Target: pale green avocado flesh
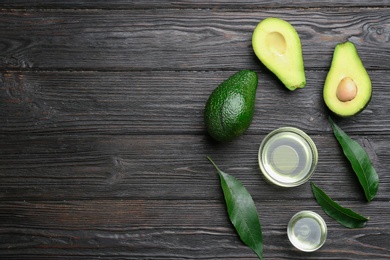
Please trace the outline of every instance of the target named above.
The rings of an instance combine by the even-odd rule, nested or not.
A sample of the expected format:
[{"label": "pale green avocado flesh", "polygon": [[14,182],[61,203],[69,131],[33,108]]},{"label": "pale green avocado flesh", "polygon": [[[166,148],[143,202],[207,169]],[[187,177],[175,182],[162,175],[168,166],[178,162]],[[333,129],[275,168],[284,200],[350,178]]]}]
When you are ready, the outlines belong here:
[{"label": "pale green avocado flesh", "polygon": [[[345,42],[337,45],[335,48],[330,69],[326,78],[323,91],[323,96],[325,103],[330,110],[337,115],[344,117],[352,116],[357,114],[363,110],[368,104],[371,98],[372,92],[372,87],[370,78],[362,63],[354,44],[350,42]],[[353,90],[353,94],[346,93],[347,98],[344,101],[339,94],[343,84],[342,82],[348,82],[349,86],[345,88],[347,92]]]},{"label": "pale green avocado flesh", "polygon": [[257,25],[253,33],[252,40],[253,49],[256,55],[265,66],[278,77],[281,82],[290,90],[294,90],[298,88],[303,88],[306,84],[306,82],[302,52],[301,42],[298,34],[292,25],[286,21],[278,18],[269,17],[263,20]]}]

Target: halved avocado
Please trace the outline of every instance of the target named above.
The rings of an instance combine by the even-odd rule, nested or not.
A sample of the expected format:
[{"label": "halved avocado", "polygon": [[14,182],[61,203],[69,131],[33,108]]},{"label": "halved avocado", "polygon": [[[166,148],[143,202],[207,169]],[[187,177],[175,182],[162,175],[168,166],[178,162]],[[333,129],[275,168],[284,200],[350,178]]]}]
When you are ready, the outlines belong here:
[{"label": "halved avocado", "polygon": [[337,45],[335,48],[330,69],[327,75],[323,91],[323,97],[326,104],[331,111],[337,115],[344,117],[347,117],[355,115],[361,112],[368,104],[371,98],[372,92],[372,87],[370,78],[363,64],[353,43],[349,42],[345,42]]},{"label": "halved avocado", "polygon": [[253,33],[252,40],[252,44],[255,54],[266,67],[276,75],[289,90],[294,90],[298,88],[303,88],[306,84],[306,82],[302,52],[301,42],[298,34],[292,25],[286,21],[278,18],[271,17],[263,20],[257,25]]}]

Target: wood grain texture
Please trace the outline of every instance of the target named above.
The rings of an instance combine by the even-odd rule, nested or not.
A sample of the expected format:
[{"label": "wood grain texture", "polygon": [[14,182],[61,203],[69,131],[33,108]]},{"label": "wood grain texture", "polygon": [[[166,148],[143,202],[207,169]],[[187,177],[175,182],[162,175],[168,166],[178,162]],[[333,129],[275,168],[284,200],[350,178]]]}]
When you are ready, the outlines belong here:
[{"label": "wood grain texture", "polygon": [[[222,200],[149,200],[120,200],[37,202],[22,201],[22,202],[0,203],[0,207],[4,209],[0,214],[4,228],[0,230],[0,235],[8,240],[0,248],[4,256],[13,260],[15,252],[28,259],[35,255],[45,255],[49,258],[60,257],[92,258],[161,259],[256,259],[254,253],[240,242],[226,214],[226,210]],[[307,201],[300,205],[283,204],[278,201],[264,201],[256,203],[263,227],[264,251],[264,259],[328,259],[333,257],[336,249],[338,258],[347,259],[385,259],[390,254],[388,237],[390,233],[389,227],[383,227],[382,223],[388,223],[388,210],[383,203],[373,202],[371,207],[362,207],[360,203],[353,203],[349,205],[373,217],[364,229],[364,236],[360,229],[346,231],[343,227],[325,215],[313,201]],[[286,233],[286,223],[296,211],[302,209],[317,211],[327,221],[329,230],[328,241],[320,251],[310,254],[298,252],[289,242]],[[280,216],[279,211],[285,213]],[[278,211],[273,210],[277,207]]]},{"label": "wood grain texture", "polygon": [[346,40],[355,43],[367,69],[389,69],[390,52],[388,47],[390,39],[390,8],[378,9],[292,9],[287,12],[283,9],[268,9],[259,11],[211,10],[188,9],[180,10],[162,10],[148,9],[141,12],[137,10],[112,11],[108,10],[80,10],[76,12],[68,10],[32,11],[0,11],[0,69],[78,70],[185,70],[258,69],[260,63],[253,53],[251,42],[252,32],[260,20],[273,15],[285,19],[293,24],[301,37],[306,68],[328,69],[335,45]]},{"label": "wood grain texture", "polygon": [[388,6],[388,2],[385,0],[374,0],[366,2],[358,0],[346,1],[348,0],[340,1],[333,0],[321,1],[300,0],[296,1],[292,0],[279,0],[275,1],[265,0],[260,1],[256,0],[237,1],[229,0],[215,0],[211,1],[203,0],[174,0],[161,0],[157,1],[153,0],[117,0],[113,1],[99,0],[85,0],[81,1],[75,0],[62,1],[50,0],[39,1],[13,0],[3,0],[1,4],[1,8],[48,8],[75,9],[73,8],[84,9],[138,9],[160,9],[171,8],[187,9],[200,8],[207,9],[211,8],[216,9],[224,9],[229,8],[233,9],[254,8],[307,8],[330,7],[379,7]]},{"label": "wood grain texture", "polygon": [[[222,170],[237,177],[249,190],[256,204],[263,230],[265,259],[390,259],[389,193],[390,135],[390,63],[390,11],[388,1],[284,1],[178,0],[52,1],[3,0],[0,4],[0,259],[256,259],[255,254],[240,241],[228,218],[217,172],[205,157],[210,155]],[[327,118],[330,114],[322,100],[322,90],[335,45],[348,39],[355,44],[372,80],[374,92],[370,104],[361,114],[347,119],[335,118],[337,123],[366,149],[379,175],[380,183],[377,197],[368,204],[358,181],[332,133]],[[293,189],[280,189],[266,182],[258,167],[258,147],[266,134],[278,127],[287,125],[297,127],[308,133],[317,145],[319,156],[318,166],[311,180],[338,202],[371,219],[363,229],[346,229],[325,215],[315,200],[308,183]],[[212,90],[225,79],[240,69],[251,69],[259,73],[259,86],[256,98],[255,116],[249,129],[244,135],[229,143],[216,143],[207,135],[203,123],[204,104]],[[290,93],[255,57],[251,44],[252,31],[260,20],[270,16],[284,18],[292,23],[301,36],[307,79],[307,87]],[[289,218],[298,211],[310,209],[323,216],[328,225],[328,240],[321,249],[311,254],[299,252],[288,241],[286,229]]]},{"label": "wood grain texture", "polygon": [[[203,72],[172,72],[168,71],[158,72],[145,72],[6,72],[1,75],[0,90],[0,133],[13,135],[26,134],[52,135],[63,134],[189,134],[205,134],[203,119],[204,106],[210,93],[225,79],[232,75],[235,71]],[[259,86],[257,92],[255,114],[247,134],[263,134],[283,125],[288,125],[301,128],[309,133],[327,133],[330,129],[327,119],[329,113],[322,100],[322,90],[327,71],[307,71],[307,87],[290,93],[270,72],[259,71]],[[374,93],[370,104],[360,115],[346,120],[339,120],[341,126],[349,133],[390,133],[390,115],[388,106],[383,105],[390,103],[390,74],[386,71],[369,71],[373,83]]]},{"label": "wood grain texture", "polygon": [[[277,191],[278,198],[288,203],[291,198],[295,200],[313,198],[309,183],[295,189],[279,189],[265,183],[258,166],[258,147],[264,135],[246,135],[234,142],[226,144],[216,144],[206,136],[199,135],[130,135],[128,136],[98,136],[92,137],[84,136],[26,137],[9,138],[0,142],[2,149],[0,154],[1,184],[0,197],[4,200],[23,199],[43,200],[47,197],[54,200],[117,198],[158,199],[199,199],[204,200],[221,198],[219,193],[214,192],[219,189],[219,179],[215,170],[205,157],[210,156],[223,171],[234,175],[246,185],[256,199],[265,200],[273,200]],[[330,133],[326,135],[312,135],[319,151],[319,163],[313,180],[336,199],[352,201],[366,201],[357,179],[334,137]],[[387,173],[390,157],[388,146],[389,136],[352,136],[364,146],[372,159],[380,177],[381,184],[376,198],[386,204],[389,192],[390,180]]]}]

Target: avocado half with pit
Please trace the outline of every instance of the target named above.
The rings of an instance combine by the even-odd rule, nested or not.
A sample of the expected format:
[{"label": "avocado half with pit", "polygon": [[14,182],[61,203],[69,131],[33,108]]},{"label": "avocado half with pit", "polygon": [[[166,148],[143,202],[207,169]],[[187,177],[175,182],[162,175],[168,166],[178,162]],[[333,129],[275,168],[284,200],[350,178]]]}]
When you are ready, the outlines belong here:
[{"label": "avocado half with pit", "polygon": [[372,87],[370,78],[363,64],[353,43],[349,42],[345,42],[337,45],[335,48],[330,69],[327,75],[323,91],[323,96],[325,103],[330,110],[337,115],[344,117],[347,117],[355,115],[361,112],[368,104],[372,95]]},{"label": "avocado half with pit", "polygon": [[298,33],[291,24],[284,20],[278,18],[270,17],[259,22],[254,31],[252,37],[252,46],[256,55],[265,66],[278,77],[281,82],[290,90],[294,90],[298,88],[303,88],[306,84],[304,65],[301,43]]}]

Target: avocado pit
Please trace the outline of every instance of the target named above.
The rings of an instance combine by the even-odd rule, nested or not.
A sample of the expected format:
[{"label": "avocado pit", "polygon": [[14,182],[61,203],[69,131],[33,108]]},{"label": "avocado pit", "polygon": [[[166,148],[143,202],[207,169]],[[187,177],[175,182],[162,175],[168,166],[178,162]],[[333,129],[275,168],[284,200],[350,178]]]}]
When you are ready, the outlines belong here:
[{"label": "avocado pit", "polygon": [[344,77],[340,82],[337,88],[336,95],[339,100],[343,102],[347,102],[352,100],[356,97],[357,93],[357,87],[355,83],[352,79],[348,77]]}]

